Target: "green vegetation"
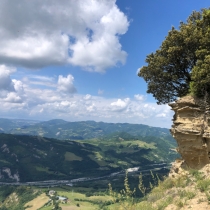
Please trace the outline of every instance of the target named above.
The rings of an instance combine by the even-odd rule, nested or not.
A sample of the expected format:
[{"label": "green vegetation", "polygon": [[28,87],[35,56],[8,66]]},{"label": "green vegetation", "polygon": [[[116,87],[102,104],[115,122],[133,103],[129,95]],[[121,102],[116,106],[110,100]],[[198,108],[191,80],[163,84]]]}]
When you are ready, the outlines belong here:
[{"label": "green vegetation", "polygon": [[164,137],[170,134],[169,130],[165,128],[150,127],[150,126],[138,124],[120,123],[109,123],[89,121],[73,122],[69,122],[62,120],[53,120],[42,122],[37,122],[13,120],[6,119],[0,118],[0,132],[8,133],[13,134],[20,134],[38,136],[60,139],[61,140],[80,140],[97,138],[98,139],[112,139],[116,134],[116,139],[119,134],[123,136],[127,141],[133,137],[143,136],[141,137],[149,136]]},{"label": "green vegetation", "polygon": [[175,100],[177,97],[181,97],[190,93],[203,98],[206,92],[210,93],[210,73],[209,69],[210,61],[210,47],[209,43],[210,37],[210,9],[204,9],[200,12],[193,12],[189,17],[186,23],[181,22],[178,31],[173,27],[160,47],[156,52],[147,56],[146,61],[148,65],[141,68],[139,72],[139,76],[144,78],[148,84],[148,88],[147,92],[152,94],[157,100],[159,105],[160,104],[168,103]]},{"label": "green vegetation", "polygon": [[137,137],[131,136],[131,139],[124,139],[123,133],[115,133],[107,138],[99,139],[94,139],[79,141],[65,141],[46,138],[33,136],[4,134],[0,134],[0,169],[3,176],[0,181],[15,181],[8,177],[7,173],[3,169],[10,169],[12,175],[19,173],[18,174],[21,182],[28,181],[35,181],[68,179],[72,179],[82,177],[96,177],[108,175],[114,172],[118,172],[124,169],[136,167],[140,167],[142,169],[153,169],[153,164],[164,163],[162,162],[170,163],[177,157],[177,153],[172,151],[176,146],[171,136],[159,137]]},{"label": "green vegetation", "polygon": [[[53,190],[57,191],[54,197],[48,197],[53,200],[49,201],[46,198],[44,203],[40,210],[49,210],[53,208],[61,208],[65,210],[65,206],[68,210],[68,207],[80,207],[81,210],[94,210],[111,209],[109,210],[120,209],[126,202],[126,207],[136,206],[136,202],[140,200],[134,197],[135,190],[131,191],[129,182],[133,180],[126,173],[126,177],[124,179],[124,190],[122,187],[123,179],[120,185],[118,192],[111,191],[109,188],[109,192],[106,184],[106,190],[94,189],[90,186],[86,188],[78,187],[72,187],[64,186],[49,189]],[[29,210],[35,205],[42,201],[43,193],[47,193],[45,194],[48,195],[49,188],[42,188],[42,189],[34,187],[12,187],[9,186],[5,187],[0,187],[0,198],[1,200],[0,209],[9,210],[7,209],[18,210],[24,209],[27,207]],[[63,203],[56,198],[56,196],[60,196],[68,198],[68,203]],[[137,184],[137,182],[134,183]]]},{"label": "green vegetation", "polygon": [[[84,182],[74,182],[73,187],[65,186],[61,186],[54,188],[59,196],[64,196],[69,198],[70,202],[65,204],[54,200],[46,203],[41,209],[45,210],[65,208],[71,207],[83,210],[103,210],[108,209],[112,210],[121,208],[125,201],[127,207],[140,206],[144,209],[152,209],[150,203],[143,202],[139,203],[152,188],[158,183],[160,178],[167,174],[169,170],[164,168],[158,170],[159,176],[157,177],[152,174],[144,174],[148,171],[157,167],[164,162],[169,164],[177,157],[177,153],[173,151],[177,145],[169,133],[168,129],[154,128],[147,126],[140,125],[97,123],[92,121],[75,123],[71,124],[77,126],[74,131],[69,127],[69,123],[61,120],[55,120],[45,125],[41,129],[37,127],[39,133],[43,135],[47,132],[51,135],[51,129],[56,131],[55,126],[62,132],[65,128],[67,137],[70,131],[72,136],[77,136],[78,140],[58,140],[41,136],[6,134],[0,133],[0,169],[2,182],[12,182],[16,181],[7,175],[10,170],[12,177],[15,174],[19,176],[21,182],[32,181],[55,180],[63,180],[76,179],[82,177],[99,177],[106,176],[97,180],[87,180]],[[0,209],[5,209],[20,210],[26,208],[29,210],[33,204],[33,200],[37,203],[42,200],[43,193],[49,190],[32,187],[9,187],[0,187],[0,198],[1,200]],[[125,178],[123,172],[127,168],[139,167],[144,172],[139,176],[139,172],[133,173],[127,173]],[[38,124],[34,123],[25,127],[19,127],[15,130],[21,133],[25,129],[35,134],[37,132],[28,129]],[[108,183],[112,183],[113,193],[119,197],[114,200],[108,191]],[[122,172],[115,176],[108,176],[115,172]],[[9,202],[14,207],[10,208]],[[80,137],[76,134],[81,133]],[[31,198],[28,194],[32,195]]]},{"label": "green vegetation", "polygon": [[[209,191],[210,189],[210,179],[206,177],[205,178],[203,173],[194,170],[182,175],[181,174],[174,178],[168,177],[163,179],[160,175],[157,175],[152,172],[144,175],[140,174],[138,180],[133,181],[133,174],[132,176],[126,173],[124,179],[122,176],[120,188],[116,189],[115,184],[116,180],[107,180],[109,183],[105,190],[91,188],[91,182],[89,187],[85,187],[75,186],[71,187],[67,186],[63,186],[51,188],[44,188],[40,189],[33,187],[0,187],[0,197],[1,201],[0,208],[6,210],[10,209],[15,210],[25,209],[22,207],[27,204],[29,210],[33,203],[33,198],[36,201],[41,200],[44,191],[48,195],[49,190],[55,190],[56,193],[54,197],[51,197],[52,201],[47,201],[39,210],[49,210],[54,207],[58,209],[65,209],[78,207],[82,210],[135,210],[139,209],[150,210],[163,210],[167,207],[171,206],[175,209],[179,209],[186,206],[190,208],[190,204],[191,200],[195,199],[196,203],[201,202],[209,203],[210,197]],[[56,196],[60,196],[68,198],[68,202],[64,203],[56,198]],[[150,178],[147,183],[145,181],[149,176]]]},{"label": "green vegetation", "polygon": [[25,210],[24,205],[29,201],[35,198],[41,194],[41,190],[30,187],[26,187],[20,186],[21,187],[7,186],[2,186],[4,187],[0,187],[0,201],[1,199],[0,208],[2,210]]},{"label": "green vegetation", "polygon": [[75,160],[82,161],[82,157],[80,157],[71,152],[66,152],[65,155],[65,160],[68,161],[74,161]]},{"label": "green vegetation", "polygon": [[[142,176],[140,175],[140,179],[139,189],[145,197],[139,198],[135,197],[134,193],[131,189],[128,183],[127,175],[124,182],[124,191],[119,193],[113,192],[111,185],[109,186],[110,192],[113,198],[116,205],[114,209],[118,209],[135,210],[139,209],[150,210],[163,210],[170,205],[174,209],[179,209],[185,206],[188,208],[192,208],[190,203],[192,199],[196,199],[196,203],[201,202],[209,203],[210,197],[209,191],[210,189],[210,179],[201,172],[196,170],[191,170],[184,175],[178,175],[174,178],[167,177],[162,181],[157,177],[152,174],[153,179],[153,183],[159,183],[155,186],[154,184],[149,184],[152,186],[151,191],[147,195],[144,190],[147,189],[142,181]],[[107,209],[112,209],[111,207]]]}]

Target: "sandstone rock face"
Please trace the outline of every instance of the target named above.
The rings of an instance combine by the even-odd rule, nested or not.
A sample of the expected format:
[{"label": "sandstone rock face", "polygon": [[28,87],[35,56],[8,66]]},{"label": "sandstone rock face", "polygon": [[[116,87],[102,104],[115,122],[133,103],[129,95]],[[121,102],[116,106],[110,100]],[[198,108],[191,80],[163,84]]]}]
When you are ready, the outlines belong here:
[{"label": "sandstone rock face", "polygon": [[198,99],[194,97],[190,96],[185,96],[174,103],[168,104],[171,106],[175,113],[173,121],[173,125],[171,129],[171,133],[176,140],[178,145],[178,151],[181,155],[186,165],[190,168],[195,169],[199,169],[203,167],[210,162],[210,115],[208,106],[205,100]]}]

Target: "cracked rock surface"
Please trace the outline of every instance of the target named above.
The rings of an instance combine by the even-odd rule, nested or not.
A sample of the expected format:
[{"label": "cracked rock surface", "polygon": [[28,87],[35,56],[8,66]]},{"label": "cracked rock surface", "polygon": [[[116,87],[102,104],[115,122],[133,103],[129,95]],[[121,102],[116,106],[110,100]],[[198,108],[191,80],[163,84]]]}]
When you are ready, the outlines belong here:
[{"label": "cracked rock surface", "polygon": [[187,166],[193,169],[199,169],[203,167],[210,162],[210,117],[209,106],[207,100],[201,99],[196,98],[191,96],[186,96],[181,98],[174,103],[169,104],[175,112],[171,132],[174,138],[176,139],[178,146],[177,150],[181,155]]}]

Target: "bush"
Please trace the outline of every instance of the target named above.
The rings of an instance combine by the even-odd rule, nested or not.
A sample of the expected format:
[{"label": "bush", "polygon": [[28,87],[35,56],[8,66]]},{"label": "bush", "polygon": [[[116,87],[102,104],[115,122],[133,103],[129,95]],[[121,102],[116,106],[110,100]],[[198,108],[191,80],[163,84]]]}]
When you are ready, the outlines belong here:
[{"label": "bush", "polygon": [[205,179],[197,181],[197,187],[201,192],[205,192],[209,187],[210,183],[210,179]]},{"label": "bush", "polygon": [[196,193],[189,191],[184,190],[180,190],[179,189],[178,194],[180,197],[181,198],[187,197],[185,198],[189,199],[193,199],[191,198],[195,197]]},{"label": "bush", "polygon": [[173,179],[169,178],[165,180],[161,183],[161,185],[163,188],[164,189],[169,189],[173,187],[174,187],[175,184]]},{"label": "bush", "polygon": [[189,173],[198,181],[198,180],[202,180],[203,178],[203,173],[197,170],[192,169],[188,171],[190,172]]}]

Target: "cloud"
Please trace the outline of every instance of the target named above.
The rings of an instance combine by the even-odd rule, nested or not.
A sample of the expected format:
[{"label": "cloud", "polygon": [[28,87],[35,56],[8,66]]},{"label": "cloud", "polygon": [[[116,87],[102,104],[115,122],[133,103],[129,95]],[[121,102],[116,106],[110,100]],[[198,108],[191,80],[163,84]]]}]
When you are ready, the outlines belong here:
[{"label": "cloud", "polygon": [[74,80],[74,77],[73,76],[69,74],[67,77],[63,77],[62,75],[59,75],[58,79],[58,83],[57,87],[58,91],[68,93],[75,93],[76,91],[76,89],[73,84]]},{"label": "cloud", "polygon": [[0,63],[35,69],[55,65],[70,64],[82,67],[89,71],[103,72],[108,68],[118,65],[119,63],[124,64],[126,60],[127,54],[123,49],[119,41],[119,37],[127,32],[129,25],[128,19],[124,13],[120,11],[116,4],[116,0],[108,0],[104,1],[98,0],[59,0],[61,1],[53,0],[21,0],[15,3],[13,0],[2,0],[0,3]]},{"label": "cloud", "polygon": [[56,118],[73,121],[93,120],[97,121],[114,122],[123,122],[143,124],[160,127],[170,127],[171,123],[172,113],[169,106],[165,105],[158,105],[147,101],[145,96],[137,94],[132,98],[106,98],[102,96],[96,96],[88,94],[85,95],[76,93],[76,89],[74,86],[74,77],[70,74],[66,76],[59,75],[56,87],[47,86],[44,88],[37,86],[35,87],[29,82],[33,79],[39,81],[52,83],[56,81],[55,78],[51,78],[34,75],[34,77],[29,75],[29,81],[25,79],[21,81],[16,79],[10,79],[11,75],[14,69],[4,66],[0,68],[1,75],[0,77],[4,82],[3,78],[8,81],[1,87],[0,93],[0,104],[1,102],[0,117],[21,118],[41,120],[47,120]]},{"label": "cloud", "polygon": [[25,94],[24,91],[23,83],[21,81],[14,79],[12,80],[10,76],[10,75],[16,71],[15,69],[4,65],[0,65],[0,100],[11,103],[20,103],[23,101],[24,95]]},{"label": "cloud", "polygon": [[162,112],[160,112],[155,116],[158,118],[162,118],[163,119],[167,118],[170,112],[171,112],[171,109],[167,104],[166,107],[163,111],[162,109]]},{"label": "cloud", "polygon": [[20,94],[24,94],[24,87],[22,82],[18,80],[14,79],[12,80],[14,87],[15,91]]},{"label": "cloud", "polygon": [[6,95],[8,96],[4,99],[4,101],[14,103],[21,103],[22,101],[21,97],[16,93],[14,92],[10,92]]},{"label": "cloud", "polygon": [[135,97],[134,98],[139,101],[143,101],[147,98],[143,95],[137,94],[133,96]]},{"label": "cloud", "polygon": [[117,101],[113,102],[109,105],[111,105],[111,110],[116,111],[122,111],[127,108],[128,105],[130,101],[130,99],[128,98],[123,99],[125,100],[119,99]]},{"label": "cloud", "polygon": [[39,75],[27,75],[28,78],[35,80],[37,80],[45,82],[53,82],[54,80],[54,78],[52,77],[43,76]]},{"label": "cloud", "polygon": [[10,77],[11,72],[15,71],[13,70],[15,69],[12,69],[4,65],[0,65],[0,92],[1,90],[8,91],[14,91],[14,85]]},{"label": "cloud", "polygon": [[87,111],[90,112],[96,111],[96,108],[94,104],[92,104],[92,105],[87,107]]},{"label": "cloud", "polygon": [[140,72],[142,68],[143,67],[139,68],[138,68],[136,72],[136,74],[137,76]]},{"label": "cloud", "polygon": [[102,95],[104,92],[104,90],[99,89],[98,91],[98,95]]},{"label": "cloud", "polygon": [[42,88],[45,87],[55,88],[58,86],[54,83],[56,83],[56,79],[54,77],[50,77],[38,75],[33,75],[29,74],[29,75],[23,77],[22,80],[25,84],[30,85],[38,86],[42,86]]},{"label": "cloud", "polygon": [[91,99],[91,95],[90,94],[86,94],[84,97],[85,100],[87,100]]},{"label": "cloud", "polygon": [[1,107],[0,114],[3,117],[21,118],[41,120],[58,119],[63,119],[69,121],[79,121],[90,120],[110,122],[117,123],[115,122],[145,124],[160,127],[170,127],[173,113],[168,105],[158,105],[155,103],[149,103],[145,101],[139,103],[136,99],[122,98],[106,98],[99,96],[94,96],[89,94],[85,95],[77,94],[72,95],[68,94],[61,94],[60,92],[48,89],[36,89],[28,87],[25,91],[25,97],[21,97],[16,92],[12,92],[3,99],[0,98]]}]

